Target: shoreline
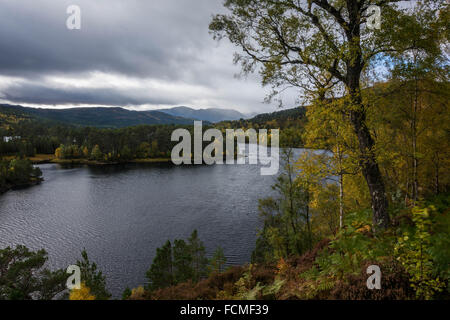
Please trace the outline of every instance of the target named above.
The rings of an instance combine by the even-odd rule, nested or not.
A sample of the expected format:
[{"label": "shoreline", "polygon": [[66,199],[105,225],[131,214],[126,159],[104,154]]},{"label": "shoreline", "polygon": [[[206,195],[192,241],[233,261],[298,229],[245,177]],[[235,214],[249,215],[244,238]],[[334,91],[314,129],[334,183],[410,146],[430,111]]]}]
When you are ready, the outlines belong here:
[{"label": "shoreline", "polygon": [[[105,166],[110,165],[114,165],[134,163],[140,163],[138,164],[147,163],[167,163],[171,161],[171,158],[154,158],[136,159],[124,161],[120,161],[109,162],[93,160],[81,159],[58,159],[53,155],[39,154],[33,157],[27,157],[28,161],[29,159],[33,165],[46,164],[65,164],[86,165]],[[16,158],[12,156],[9,156],[4,159],[10,160]]]},{"label": "shoreline", "polygon": [[[103,166],[119,165],[128,164],[163,164],[172,163],[172,158],[149,158],[135,159],[123,161],[112,161],[108,162],[106,161],[90,160],[81,158],[75,159],[60,159],[56,158],[54,154],[37,154],[32,157],[26,157],[33,165],[50,164],[73,165],[80,165]],[[17,157],[15,156],[4,156],[4,160],[11,160]],[[234,158],[235,160],[241,157],[246,157],[235,153]],[[224,161],[227,159],[224,155]]]},{"label": "shoreline", "polygon": [[17,189],[26,188],[38,185],[45,180],[42,178],[36,178],[32,180],[26,183],[25,183],[14,185],[9,184],[0,189],[0,195],[2,195],[8,192],[8,191]]},{"label": "shoreline", "polygon": [[108,162],[92,160],[80,159],[55,159],[37,162],[32,164],[46,164],[50,163],[55,164],[68,164],[81,165],[104,166],[114,165],[131,164],[156,163],[167,163],[172,160],[169,158],[157,158],[153,159],[149,158],[150,159],[136,159],[124,161],[120,161]]}]

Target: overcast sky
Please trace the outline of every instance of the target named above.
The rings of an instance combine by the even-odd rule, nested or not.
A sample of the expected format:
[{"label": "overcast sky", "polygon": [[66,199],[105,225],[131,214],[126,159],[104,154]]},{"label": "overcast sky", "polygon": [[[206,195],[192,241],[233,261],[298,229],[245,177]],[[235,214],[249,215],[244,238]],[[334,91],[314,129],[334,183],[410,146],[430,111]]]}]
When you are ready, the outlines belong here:
[{"label": "overcast sky", "polygon": [[[85,106],[121,106],[136,109],[152,109],[184,105],[196,108],[220,108],[235,109],[245,113],[274,111],[277,107],[276,103],[268,104],[262,103],[268,90],[261,87],[258,75],[238,79],[234,77],[241,69],[233,64],[233,52],[238,50],[225,40],[217,43],[208,32],[208,26],[213,14],[223,12],[222,0],[24,0],[0,0],[0,101],[31,106],[62,107]],[[74,4],[81,8],[81,30],[70,30],[66,28],[67,7]],[[286,107],[295,107],[295,99],[292,93],[284,101]]]}]

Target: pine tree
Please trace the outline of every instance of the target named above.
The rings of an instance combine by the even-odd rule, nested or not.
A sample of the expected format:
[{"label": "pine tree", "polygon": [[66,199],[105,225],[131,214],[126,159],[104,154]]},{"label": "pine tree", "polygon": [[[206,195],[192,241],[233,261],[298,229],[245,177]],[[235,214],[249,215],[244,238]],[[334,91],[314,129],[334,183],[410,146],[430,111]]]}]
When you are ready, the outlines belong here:
[{"label": "pine tree", "polygon": [[108,300],[111,296],[106,287],[106,279],[102,272],[98,270],[97,264],[90,261],[86,250],[81,251],[82,260],[77,261],[76,265],[80,267],[81,275],[81,279],[89,289],[91,294],[94,295],[97,300]]},{"label": "pine tree", "polygon": [[210,261],[210,273],[220,273],[224,271],[225,264],[227,259],[226,258],[222,247],[218,247],[214,253],[214,254]]},{"label": "pine tree", "polygon": [[173,261],[174,275],[174,279],[176,283],[180,283],[185,282],[193,278],[193,274],[194,274],[192,266],[192,262],[193,258],[190,251],[190,247],[186,243],[184,240],[175,240],[173,250]]},{"label": "pine tree", "polygon": [[27,300],[36,299],[49,300],[53,299],[67,288],[65,286],[68,276],[64,269],[53,271],[44,268],[48,258],[45,250],[31,251],[24,246],[18,246],[13,249],[9,247],[0,250],[0,300]]},{"label": "pine tree", "polygon": [[167,241],[163,247],[157,249],[156,255],[151,266],[146,275],[148,280],[148,289],[151,291],[158,289],[163,288],[170,286],[174,284],[173,268],[172,249],[171,241]]},{"label": "pine tree", "polygon": [[192,264],[193,274],[192,279],[194,282],[198,282],[201,279],[207,276],[207,270],[208,260],[205,255],[205,248],[202,241],[198,237],[198,233],[195,229],[188,240],[188,244],[192,258]]}]

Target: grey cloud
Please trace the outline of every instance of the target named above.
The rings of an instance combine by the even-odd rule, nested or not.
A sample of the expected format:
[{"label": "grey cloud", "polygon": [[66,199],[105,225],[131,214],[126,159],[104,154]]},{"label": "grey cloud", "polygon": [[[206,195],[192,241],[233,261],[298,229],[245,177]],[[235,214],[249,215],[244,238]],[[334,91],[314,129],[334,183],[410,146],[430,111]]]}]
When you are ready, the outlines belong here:
[{"label": "grey cloud", "polygon": [[186,63],[195,62],[198,54],[204,47],[212,44],[207,28],[211,13],[220,11],[220,1],[202,0],[168,0],[162,1],[122,0],[80,0],[75,2],[80,6],[82,15],[82,30],[68,30],[65,25],[67,17],[66,8],[75,1],[38,0],[31,2],[27,0],[5,0],[0,5],[0,37],[1,41],[0,60],[0,73],[12,75],[28,75],[57,72],[83,72],[97,70],[105,72],[115,72],[131,75],[147,77],[161,77],[167,79],[177,79]]},{"label": "grey cloud", "polygon": [[[223,12],[222,0],[14,0],[0,0],[0,76],[11,76],[24,80],[19,84],[4,85],[0,90],[0,96],[16,103],[69,105],[76,103],[110,105],[189,104],[199,108],[211,107],[236,108],[244,112],[255,111],[270,111],[276,107],[261,104],[266,91],[259,87],[259,79],[253,76],[246,81],[236,79],[232,76],[240,70],[232,64],[234,48],[225,42],[218,45],[207,31],[212,14]],[[111,90],[95,88],[57,88],[45,80],[50,75],[73,78],[86,76],[95,71],[140,79],[151,79],[164,82],[207,88],[209,92],[216,92],[218,97],[193,97],[188,94],[160,92],[144,93],[144,88],[124,91],[112,85]],[[82,21],[81,30],[70,30],[66,29],[67,7],[75,3],[81,7]]]},{"label": "grey cloud", "polygon": [[26,84],[12,85],[6,91],[3,95],[3,99],[9,101],[16,103],[51,105],[94,105],[117,106],[140,105],[148,104],[163,105],[176,105],[180,103],[179,100],[169,97],[152,97],[139,90],[111,90],[107,88],[51,88],[44,85],[29,83]]}]

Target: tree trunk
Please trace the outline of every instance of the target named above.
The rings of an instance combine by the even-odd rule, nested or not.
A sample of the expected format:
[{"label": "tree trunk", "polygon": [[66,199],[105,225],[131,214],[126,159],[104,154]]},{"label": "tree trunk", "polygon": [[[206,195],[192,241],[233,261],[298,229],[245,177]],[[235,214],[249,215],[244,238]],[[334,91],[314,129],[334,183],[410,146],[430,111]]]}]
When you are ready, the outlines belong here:
[{"label": "tree trunk", "polygon": [[287,164],[289,180],[289,198],[290,212],[289,214],[290,218],[291,226],[293,230],[295,242],[295,248],[297,252],[297,254],[301,254],[301,248],[296,236],[298,234],[295,222],[295,213],[293,199],[293,191],[295,187],[294,184],[292,177],[293,173],[292,172],[292,168],[291,159],[292,149],[289,148],[287,152]]},{"label": "tree trunk", "polygon": [[[413,200],[414,206],[416,202],[418,197],[418,169],[417,146],[417,121],[418,99],[418,83],[417,76],[415,76],[414,83],[414,94],[413,111],[411,124],[412,134],[412,146],[413,168]],[[416,56],[414,56],[414,62],[416,65]]]},{"label": "tree trunk", "polygon": [[349,15],[349,27],[346,33],[351,52],[355,54],[351,58],[346,61],[346,74],[345,81],[351,101],[349,112],[350,120],[354,131],[358,138],[360,153],[360,166],[370,191],[373,215],[373,226],[375,230],[384,229],[388,227],[390,223],[388,211],[388,203],[383,180],[374,152],[374,142],[366,123],[366,112],[362,101],[360,80],[364,64],[362,55],[360,31],[361,14],[361,2],[357,1],[346,1]]},{"label": "tree trunk", "polygon": [[308,191],[306,195],[307,197],[307,204],[305,210],[306,208],[306,218],[308,233],[309,250],[313,249],[312,248],[312,233],[310,221],[310,214],[309,201],[310,199]]},{"label": "tree trunk", "polygon": [[344,212],[343,201],[344,194],[343,179],[343,174],[340,174],[340,176],[339,181],[340,179],[339,186],[339,224],[341,230],[343,227]]},{"label": "tree trunk", "polygon": [[434,161],[433,161],[435,168],[435,176],[434,180],[435,186],[435,194],[438,195],[440,191],[439,184],[439,155],[436,151]]},{"label": "tree trunk", "polygon": [[350,115],[351,121],[355,132],[358,138],[360,153],[361,151],[360,161],[360,165],[371,195],[373,216],[373,224],[375,229],[383,229],[387,228],[390,222],[388,211],[388,203],[385,191],[385,187],[377,161],[376,161],[373,149],[374,147],[374,142],[366,125],[365,120],[365,112],[361,111],[351,110]]},{"label": "tree trunk", "polygon": [[366,113],[360,93],[360,71],[358,66],[349,68],[347,87],[348,87],[351,99],[350,113],[350,120],[354,131],[358,138],[360,155],[360,166],[368,186],[371,197],[372,210],[373,214],[373,226],[375,230],[385,229],[389,226],[390,222],[388,211],[388,203],[385,191],[385,186],[382,177],[374,152],[374,142],[366,123]]},{"label": "tree trunk", "polygon": [[339,169],[338,167],[339,181],[339,228],[341,229],[343,228],[344,208],[343,197],[344,199],[344,187],[343,183],[344,175],[344,171],[342,163],[342,154],[340,146],[338,141],[337,145],[338,163]]}]

